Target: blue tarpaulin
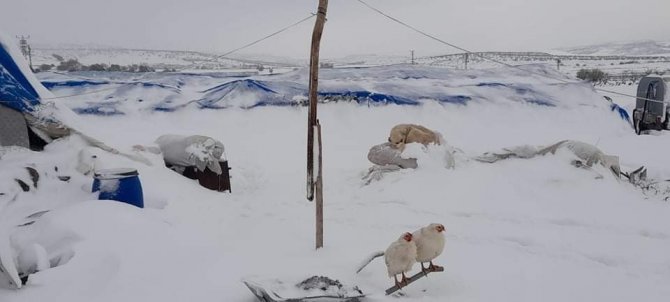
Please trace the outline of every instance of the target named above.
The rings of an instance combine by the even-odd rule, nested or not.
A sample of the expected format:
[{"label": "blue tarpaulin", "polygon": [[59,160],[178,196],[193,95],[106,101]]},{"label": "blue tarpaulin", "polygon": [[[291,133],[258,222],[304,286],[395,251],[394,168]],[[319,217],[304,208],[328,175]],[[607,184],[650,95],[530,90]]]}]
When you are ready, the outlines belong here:
[{"label": "blue tarpaulin", "polygon": [[0,47],[0,61],[0,104],[22,112],[31,111],[34,106],[40,104],[40,99],[38,94],[16,64],[11,56],[2,44]]}]

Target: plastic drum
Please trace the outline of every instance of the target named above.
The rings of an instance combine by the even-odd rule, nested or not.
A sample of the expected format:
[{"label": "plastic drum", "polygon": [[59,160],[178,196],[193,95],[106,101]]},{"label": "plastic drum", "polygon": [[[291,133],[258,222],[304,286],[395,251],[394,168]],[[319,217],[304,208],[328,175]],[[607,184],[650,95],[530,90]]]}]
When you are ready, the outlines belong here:
[{"label": "plastic drum", "polygon": [[139,178],[137,170],[128,168],[115,169],[97,170],[94,174],[94,179],[92,187],[93,192],[100,191],[98,198],[100,200],[114,200],[130,204],[142,208],[144,207],[142,187]]}]

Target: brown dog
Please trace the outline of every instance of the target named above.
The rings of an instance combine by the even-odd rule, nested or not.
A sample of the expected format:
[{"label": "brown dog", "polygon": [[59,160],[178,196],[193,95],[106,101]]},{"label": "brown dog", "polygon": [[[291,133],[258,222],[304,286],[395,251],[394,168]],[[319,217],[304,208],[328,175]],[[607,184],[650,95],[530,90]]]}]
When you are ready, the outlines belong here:
[{"label": "brown dog", "polygon": [[402,151],[404,148],[405,144],[412,143],[420,143],[427,146],[429,143],[440,144],[438,136],[434,131],[420,125],[412,124],[400,124],[392,127],[388,140],[393,147]]}]

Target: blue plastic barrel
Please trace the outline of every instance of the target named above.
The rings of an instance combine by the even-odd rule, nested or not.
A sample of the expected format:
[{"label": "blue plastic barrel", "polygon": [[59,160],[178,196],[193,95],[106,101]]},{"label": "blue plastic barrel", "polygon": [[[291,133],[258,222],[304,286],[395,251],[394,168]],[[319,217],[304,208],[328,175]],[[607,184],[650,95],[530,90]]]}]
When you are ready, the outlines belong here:
[{"label": "blue plastic barrel", "polygon": [[94,174],[94,179],[92,187],[92,191],[95,192],[99,191],[98,200],[114,200],[130,204],[142,208],[144,207],[142,187],[139,178],[137,170],[128,168],[121,168],[119,169],[115,169],[97,170]]}]

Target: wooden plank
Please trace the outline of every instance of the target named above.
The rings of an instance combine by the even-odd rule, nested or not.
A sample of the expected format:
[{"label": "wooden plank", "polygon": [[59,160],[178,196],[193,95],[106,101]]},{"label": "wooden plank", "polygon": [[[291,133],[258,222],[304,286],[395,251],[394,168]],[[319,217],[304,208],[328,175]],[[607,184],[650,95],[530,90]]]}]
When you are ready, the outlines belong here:
[{"label": "wooden plank", "polygon": [[432,270],[428,271],[425,272],[421,271],[407,279],[407,284],[402,287],[399,287],[396,285],[386,290],[386,295],[389,295],[403,288],[408,286],[410,284],[424,277],[427,277],[428,274],[435,272],[443,272],[445,268],[441,267],[437,267]]}]

